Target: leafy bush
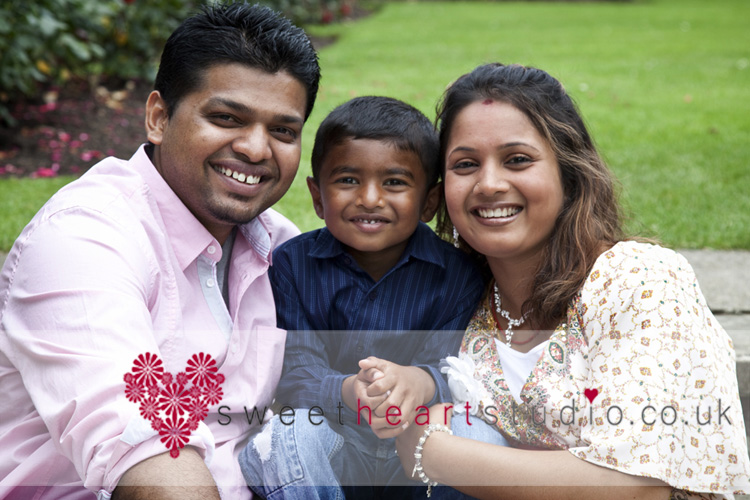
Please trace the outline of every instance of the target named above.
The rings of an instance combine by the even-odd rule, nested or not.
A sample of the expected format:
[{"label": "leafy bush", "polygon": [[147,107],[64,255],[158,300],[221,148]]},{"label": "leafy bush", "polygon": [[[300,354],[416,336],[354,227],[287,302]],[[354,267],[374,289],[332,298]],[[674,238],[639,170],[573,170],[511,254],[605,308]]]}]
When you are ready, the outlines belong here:
[{"label": "leafy bush", "polygon": [[169,34],[197,3],[190,0],[34,0],[4,0],[0,5],[0,120],[13,125],[14,120],[8,110],[8,104],[21,98],[39,95],[41,89],[53,84],[63,84],[71,78],[97,80],[103,76],[119,80],[135,78],[152,78],[155,69],[154,62]]},{"label": "leafy bush", "polygon": [[[155,75],[156,63],[165,41],[178,24],[200,5],[213,0],[4,0],[0,4],[0,123],[14,125],[15,121],[10,112],[10,104],[23,99],[38,99],[50,85],[62,85],[71,79],[83,79],[92,84],[105,80],[119,82],[137,77],[151,81]],[[311,23],[328,23],[352,16],[356,0],[261,0],[261,2],[282,13],[299,25]]]}]

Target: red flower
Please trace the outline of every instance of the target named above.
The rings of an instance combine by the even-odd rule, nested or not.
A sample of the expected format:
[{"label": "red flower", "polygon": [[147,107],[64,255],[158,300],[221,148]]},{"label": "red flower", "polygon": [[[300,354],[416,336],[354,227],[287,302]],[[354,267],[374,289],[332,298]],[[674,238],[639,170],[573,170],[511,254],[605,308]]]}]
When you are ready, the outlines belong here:
[{"label": "red flower", "polygon": [[189,378],[185,372],[179,372],[176,377],[176,382],[180,385],[184,386],[188,384],[189,382]]},{"label": "red flower", "polygon": [[190,399],[187,393],[181,385],[172,383],[166,386],[161,392],[158,401],[159,409],[165,411],[168,415],[175,419],[182,413],[187,411],[188,406],[190,403]]},{"label": "red flower", "polygon": [[158,415],[159,410],[159,406],[156,400],[147,398],[141,402],[140,407],[140,413],[143,418],[149,420],[155,420]]},{"label": "red flower", "polygon": [[208,413],[208,407],[206,403],[200,400],[193,400],[188,406],[187,410],[189,414],[190,419],[195,419],[199,422],[205,419]]},{"label": "red flower", "polygon": [[223,397],[223,392],[220,386],[212,383],[204,387],[204,395],[207,405],[211,406],[219,403]]},{"label": "red flower", "polygon": [[160,394],[160,390],[158,386],[159,385],[153,384],[155,385],[149,385],[147,388],[147,392],[149,397],[155,400],[159,395]]},{"label": "red flower", "polygon": [[173,376],[170,372],[166,372],[162,375],[161,379],[161,383],[165,386],[172,384],[173,380]]},{"label": "red flower", "polygon": [[179,449],[184,447],[188,440],[191,432],[188,424],[185,419],[173,419],[168,417],[166,421],[159,430],[160,437],[162,436],[160,440],[165,444],[167,448],[171,450],[170,453],[173,458],[179,457]]},{"label": "red flower", "polygon": [[187,364],[186,372],[194,384],[204,386],[212,382],[216,379],[218,369],[215,362],[210,355],[202,353],[193,355]]},{"label": "red flower", "polygon": [[131,383],[126,384],[125,393],[127,399],[132,402],[139,402],[143,399],[144,393],[143,386]]},{"label": "red flower", "polygon": [[154,354],[146,353],[138,356],[134,361],[132,372],[135,376],[135,382],[136,384],[148,386],[157,384],[164,372],[162,361]]},{"label": "red flower", "polygon": [[191,398],[196,399],[200,398],[203,393],[203,391],[200,386],[194,385],[189,389],[189,393],[191,397]]},{"label": "red flower", "polygon": [[195,431],[198,427],[201,421],[201,419],[196,418],[192,416],[188,418],[187,424],[190,431],[190,432]]}]

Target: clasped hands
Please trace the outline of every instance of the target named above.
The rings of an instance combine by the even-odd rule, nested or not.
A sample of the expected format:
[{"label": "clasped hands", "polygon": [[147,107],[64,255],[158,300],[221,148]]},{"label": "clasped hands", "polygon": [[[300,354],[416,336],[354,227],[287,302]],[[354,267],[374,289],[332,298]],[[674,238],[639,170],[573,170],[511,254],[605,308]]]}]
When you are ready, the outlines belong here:
[{"label": "clasped hands", "polygon": [[375,435],[382,439],[395,437],[401,434],[415,419],[418,407],[426,404],[432,399],[435,392],[435,383],[430,374],[421,368],[413,366],[404,366],[371,356],[359,361],[360,372],[345,379],[342,391],[345,404],[356,412],[360,410],[360,419],[369,423]]}]

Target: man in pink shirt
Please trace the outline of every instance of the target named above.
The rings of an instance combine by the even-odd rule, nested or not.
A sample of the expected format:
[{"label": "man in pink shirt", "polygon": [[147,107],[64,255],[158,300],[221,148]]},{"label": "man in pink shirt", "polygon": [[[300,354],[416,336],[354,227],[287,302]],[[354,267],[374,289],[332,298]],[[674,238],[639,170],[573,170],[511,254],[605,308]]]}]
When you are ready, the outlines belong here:
[{"label": "man in pink shirt", "polygon": [[302,128],[314,105],[320,75],[317,57],[305,33],[263,6],[234,5],[208,7],[182,24],[166,43],[154,89],[146,104],[147,143],[128,161],[107,158],[52,197],[19,236],[4,265],[0,284],[0,498],[231,499],[251,498],[235,459],[271,403],[281,369],[285,332],[276,328],[275,308],[267,273],[273,248],[298,232],[294,225],[270,208],[289,189],[300,160]]}]

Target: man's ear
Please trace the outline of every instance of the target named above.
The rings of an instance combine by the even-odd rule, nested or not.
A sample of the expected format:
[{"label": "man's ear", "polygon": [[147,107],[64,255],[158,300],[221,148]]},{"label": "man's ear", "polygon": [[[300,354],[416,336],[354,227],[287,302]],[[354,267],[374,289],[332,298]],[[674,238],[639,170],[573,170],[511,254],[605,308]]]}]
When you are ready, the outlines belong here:
[{"label": "man's ear", "polygon": [[431,221],[434,218],[442,196],[442,181],[428,190],[422,210],[421,217],[421,221],[427,223]]},{"label": "man's ear", "polygon": [[308,188],[310,192],[312,198],[314,209],[317,215],[320,219],[324,219],[324,213],[322,199],[319,186],[317,181],[311,175],[306,178]]},{"label": "man's ear", "polygon": [[158,91],[152,91],[149,96],[146,105],[145,126],[148,140],[155,145],[160,145],[164,136],[164,132],[168,119],[167,109],[166,104]]}]

